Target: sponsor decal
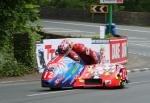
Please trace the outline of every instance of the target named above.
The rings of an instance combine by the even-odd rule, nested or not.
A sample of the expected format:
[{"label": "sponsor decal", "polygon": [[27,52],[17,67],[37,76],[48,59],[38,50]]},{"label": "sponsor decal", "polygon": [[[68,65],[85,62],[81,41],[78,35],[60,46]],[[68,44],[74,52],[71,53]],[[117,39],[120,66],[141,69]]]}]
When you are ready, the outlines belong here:
[{"label": "sponsor decal", "polygon": [[47,57],[46,55],[48,61],[49,60],[50,60],[54,57],[55,53],[55,49],[52,48],[52,45],[45,45],[46,53],[47,51]]},{"label": "sponsor decal", "polygon": [[125,43],[122,43],[122,58],[128,57],[127,56],[127,42],[123,42]]},{"label": "sponsor decal", "polygon": [[55,85],[59,84],[61,81],[63,77],[64,76],[62,76],[58,77],[55,81]]},{"label": "sponsor decal", "polygon": [[71,76],[70,74],[67,78],[66,76],[66,79],[61,82],[64,83],[71,78]]},{"label": "sponsor decal", "polygon": [[105,80],[105,84],[111,84],[111,80]]},{"label": "sponsor decal", "polygon": [[120,43],[115,43],[117,44],[112,44],[112,59],[119,59],[120,57]]},{"label": "sponsor decal", "polygon": [[71,86],[74,82],[76,77],[75,77],[71,80],[70,84]]}]

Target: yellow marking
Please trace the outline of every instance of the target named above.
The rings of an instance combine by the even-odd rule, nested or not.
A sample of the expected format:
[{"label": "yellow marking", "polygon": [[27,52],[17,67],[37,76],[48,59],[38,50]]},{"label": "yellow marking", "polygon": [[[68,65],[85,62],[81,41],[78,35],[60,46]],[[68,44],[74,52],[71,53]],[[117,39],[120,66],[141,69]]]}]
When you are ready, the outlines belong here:
[{"label": "yellow marking", "polygon": [[120,78],[116,75],[115,78],[118,79]]},{"label": "yellow marking", "polygon": [[72,72],[73,75],[77,70],[79,66],[80,65],[77,65]]},{"label": "yellow marking", "polygon": [[89,73],[87,73],[86,72],[85,77],[88,77]]},{"label": "yellow marking", "polygon": [[91,66],[90,68],[89,66],[88,71],[91,72],[92,70]]},{"label": "yellow marking", "polygon": [[105,72],[104,75],[107,76],[109,75],[109,72]]},{"label": "yellow marking", "polygon": [[79,82],[82,82],[83,84],[84,80],[80,78],[79,78]]}]

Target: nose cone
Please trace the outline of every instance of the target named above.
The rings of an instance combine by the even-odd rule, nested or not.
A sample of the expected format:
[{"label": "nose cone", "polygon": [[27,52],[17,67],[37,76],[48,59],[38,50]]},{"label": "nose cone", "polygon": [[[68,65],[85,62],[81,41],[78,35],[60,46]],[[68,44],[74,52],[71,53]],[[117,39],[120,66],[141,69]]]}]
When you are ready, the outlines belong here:
[{"label": "nose cone", "polygon": [[41,81],[42,87],[50,87],[54,86],[54,82],[56,78],[56,73],[53,71],[49,70],[45,70],[42,75]]}]

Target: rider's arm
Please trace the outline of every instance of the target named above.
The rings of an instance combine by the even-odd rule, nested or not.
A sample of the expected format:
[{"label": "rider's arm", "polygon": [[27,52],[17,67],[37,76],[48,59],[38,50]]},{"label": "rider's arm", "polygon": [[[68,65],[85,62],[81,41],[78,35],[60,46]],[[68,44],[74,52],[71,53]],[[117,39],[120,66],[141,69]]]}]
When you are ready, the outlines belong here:
[{"label": "rider's arm", "polygon": [[80,57],[79,56],[75,51],[71,50],[68,55],[69,57],[76,61],[80,61]]}]

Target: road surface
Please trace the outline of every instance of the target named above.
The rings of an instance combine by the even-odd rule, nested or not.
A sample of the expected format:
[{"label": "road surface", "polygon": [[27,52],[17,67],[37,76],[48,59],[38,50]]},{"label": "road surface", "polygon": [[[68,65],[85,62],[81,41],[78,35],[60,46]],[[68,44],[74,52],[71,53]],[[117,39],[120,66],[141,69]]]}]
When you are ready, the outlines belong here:
[{"label": "road surface", "polygon": [[1,83],[0,86],[0,103],[98,103],[96,102],[103,103],[148,103],[150,100],[150,78],[149,80],[150,75],[150,71],[145,71],[143,72],[137,72],[129,73],[129,77],[132,82],[129,83],[126,88],[122,89],[105,89],[95,88],[75,89],[68,89],[56,91],[49,91],[48,87],[47,89],[45,89],[40,87],[40,81],[26,82],[5,83]]}]

